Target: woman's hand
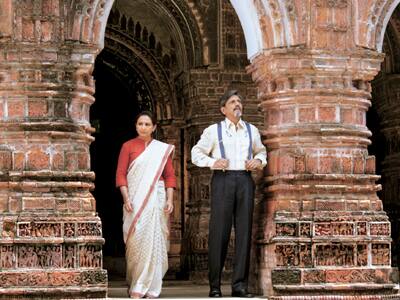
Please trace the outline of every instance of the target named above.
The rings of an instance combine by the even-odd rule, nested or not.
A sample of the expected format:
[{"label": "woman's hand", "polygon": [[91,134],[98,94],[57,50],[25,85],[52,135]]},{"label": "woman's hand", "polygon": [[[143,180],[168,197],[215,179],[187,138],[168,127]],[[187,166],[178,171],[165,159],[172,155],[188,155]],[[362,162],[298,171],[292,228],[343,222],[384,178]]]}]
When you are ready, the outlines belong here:
[{"label": "woman's hand", "polygon": [[132,212],[133,210],[133,208],[130,202],[128,201],[126,202],[124,202],[124,207],[128,212]]},{"label": "woman's hand", "polygon": [[167,214],[168,214],[172,213],[173,209],[173,203],[172,198],[171,200],[167,200],[166,206],[164,210]]},{"label": "woman's hand", "polygon": [[128,212],[132,212],[133,211],[133,207],[129,200],[128,194],[128,190],[127,186],[121,186],[120,189],[123,200],[123,206]]}]

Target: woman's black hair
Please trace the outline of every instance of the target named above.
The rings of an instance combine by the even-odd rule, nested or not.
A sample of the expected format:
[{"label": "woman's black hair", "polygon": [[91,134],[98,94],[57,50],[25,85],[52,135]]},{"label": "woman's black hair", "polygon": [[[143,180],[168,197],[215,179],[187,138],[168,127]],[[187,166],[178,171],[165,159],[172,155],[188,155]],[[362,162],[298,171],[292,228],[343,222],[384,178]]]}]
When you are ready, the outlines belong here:
[{"label": "woman's black hair", "polygon": [[153,113],[149,111],[144,111],[140,112],[136,117],[135,120],[135,126],[137,123],[138,119],[142,116],[147,116],[151,119],[153,126],[157,124],[157,122],[156,118],[155,118]]}]

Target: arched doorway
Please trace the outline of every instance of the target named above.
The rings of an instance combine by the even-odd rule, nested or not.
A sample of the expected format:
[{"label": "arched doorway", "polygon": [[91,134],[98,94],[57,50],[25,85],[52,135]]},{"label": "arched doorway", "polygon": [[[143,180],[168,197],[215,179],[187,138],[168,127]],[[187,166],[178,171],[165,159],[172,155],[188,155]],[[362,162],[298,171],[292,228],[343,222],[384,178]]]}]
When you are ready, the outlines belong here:
[{"label": "arched doorway", "polygon": [[186,167],[183,161],[184,121],[184,101],[183,88],[187,85],[189,65],[201,59],[201,53],[192,48],[199,42],[192,39],[193,31],[184,26],[182,11],[175,11],[173,2],[167,1],[151,2],[118,0],[114,2],[105,31],[104,49],[97,57],[94,70],[96,85],[95,102],[91,108],[91,123],[96,129],[94,136],[97,140],[91,145],[92,168],[96,175],[94,195],[96,198],[98,211],[103,223],[103,232],[106,242],[104,248],[104,266],[109,272],[110,279],[124,276],[124,247],[121,230],[122,222],[122,199],[115,185],[115,173],[118,156],[122,143],[136,136],[133,121],[138,112],[148,109],[154,113],[158,121],[156,137],[176,146],[174,161],[178,184],[175,194],[175,210],[171,220],[171,248],[169,254],[169,276],[173,278],[179,276],[181,269],[181,242],[183,234],[184,215],[183,192],[183,171]]},{"label": "arched doorway", "polygon": [[[104,255],[105,268],[109,271],[111,281],[114,275],[122,276],[124,271],[124,257],[121,233],[121,197],[115,188],[114,178],[117,155],[121,144],[133,134],[131,121],[134,114],[141,110],[139,102],[143,100],[143,95],[135,97],[135,88],[132,84],[137,78],[148,91],[150,105],[159,120],[159,138],[176,146],[174,160],[178,184],[172,227],[169,278],[186,277],[190,272],[190,278],[205,283],[207,279],[207,240],[209,207],[209,170],[194,168],[190,162],[190,150],[204,128],[221,117],[217,105],[218,99],[228,87],[239,89],[246,98],[247,120],[261,126],[262,118],[257,109],[257,93],[250,76],[246,75],[247,58],[243,30],[232,6],[228,0],[200,4],[190,7],[183,1],[134,1],[119,0],[114,2],[106,27],[104,49],[97,58],[94,73],[96,81],[96,100],[91,112],[92,125],[100,131],[93,135],[104,143],[114,140],[113,153],[101,153],[102,142],[92,145],[93,169],[96,174],[96,184],[99,188],[94,191],[98,204],[98,210],[103,222],[105,240]],[[114,161],[109,163],[108,169],[100,170],[102,162],[98,156],[114,157]],[[117,115],[120,109],[125,111],[115,123],[110,114]],[[103,131],[106,122],[112,123],[107,130],[108,138]],[[103,185],[103,184],[113,192],[102,193]],[[130,101],[120,107],[120,101]],[[116,88],[108,89],[114,82]],[[123,135],[122,128],[128,131]]]},{"label": "arched doorway", "polygon": [[[114,277],[116,270],[125,269],[121,265],[124,259],[117,259],[112,262],[108,261],[109,257],[124,258],[124,247],[121,228],[122,224],[122,211],[121,207],[122,199],[119,190],[115,188],[115,175],[119,151],[124,142],[136,136],[134,121],[136,114],[144,109],[154,111],[150,92],[146,84],[137,71],[129,67],[124,69],[118,60],[113,58],[107,50],[101,53],[96,59],[94,76],[96,84],[95,102],[91,107],[90,115],[91,119],[91,124],[95,127],[96,131],[93,135],[95,139],[90,148],[91,156],[91,168],[96,174],[93,194],[96,199],[98,211],[103,223],[103,235],[106,242],[103,249],[105,260],[105,266],[108,266],[110,278]],[[114,269],[110,267],[109,263],[116,264]]]},{"label": "arched doorway", "polygon": [[383,188],[379,194],[382,200],[384,209],[388,214],[391,225],[392,249],[392,266],[399,267],[400,261],[400,250],[399,246],[400,238],[400,208],[399,203],[400,191],[399,187],[400,181],[399,173],[400,167],[400,135],[399,131],[400,119],[400,112],[399,107],[400,99],[399,95],[400,77],[400,45],[399,41],[400,33],[398,25],[400,21],[400,6],[396,6],[389,20],[383,37],[382,52],[385,53],[385,58],[381,65],[381,70],[372,83],[372,105],[369,115],[369,127],[372,132],[372,143],[370,147],[377,159],[377,174],[381,176],[380,182]]}]

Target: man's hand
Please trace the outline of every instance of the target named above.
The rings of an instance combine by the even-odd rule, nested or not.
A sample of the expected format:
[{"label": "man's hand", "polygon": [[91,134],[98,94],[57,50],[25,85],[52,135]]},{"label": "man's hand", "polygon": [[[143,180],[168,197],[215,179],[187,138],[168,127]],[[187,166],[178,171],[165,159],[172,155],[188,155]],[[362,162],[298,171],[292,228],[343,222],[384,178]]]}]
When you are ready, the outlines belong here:
[{"label": "man's hand", "polygon": [[213,165],[213,169],[223,169],[223,170],[228,168],[229,164],[229,160],[225,159],[219,159],[215,161]]},{"label": "man's hand", "polygon": [[260,169],[260,168],[262,164],[262,162],[258,159],[253,159],[251,160],[247,160],[245,166],[247,171],[248,170],[252,171],[255,170]]}]

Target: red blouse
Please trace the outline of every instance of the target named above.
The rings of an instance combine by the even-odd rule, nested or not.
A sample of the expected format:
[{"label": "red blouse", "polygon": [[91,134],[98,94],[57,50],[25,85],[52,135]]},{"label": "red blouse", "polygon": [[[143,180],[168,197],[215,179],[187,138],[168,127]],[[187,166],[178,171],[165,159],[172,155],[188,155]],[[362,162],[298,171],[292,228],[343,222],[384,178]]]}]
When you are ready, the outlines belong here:
[{"label": "red blouse", "polygon": [[[126,177],[128,168],[132,161],[138,157],[145,149],[146,145],[144,140],[138,137],[125,142],[123,145],[120,152],[116,174],[116,187],[127,186],[127,179]],[[176,189],[176,179],[171,157],[169,156],[160,179],[165,181],[165,187],[167,188],[171,187]]]}]

